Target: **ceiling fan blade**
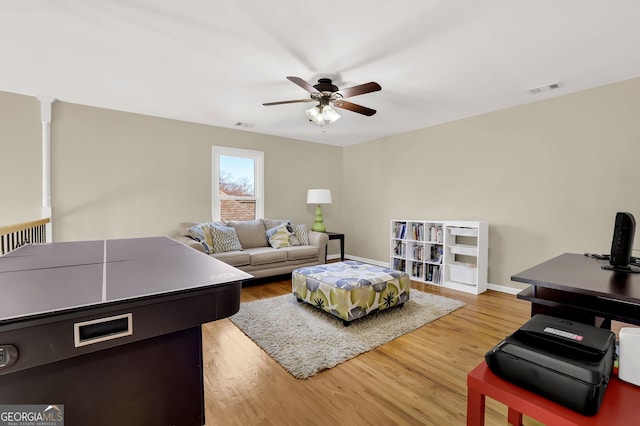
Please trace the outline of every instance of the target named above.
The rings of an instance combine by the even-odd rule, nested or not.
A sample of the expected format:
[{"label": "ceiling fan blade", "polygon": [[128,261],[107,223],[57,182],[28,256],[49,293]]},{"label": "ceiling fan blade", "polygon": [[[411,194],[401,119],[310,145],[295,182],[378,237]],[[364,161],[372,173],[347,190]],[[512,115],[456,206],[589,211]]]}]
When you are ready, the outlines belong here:
[{"label": "ceiling fan blade", "polygon": [[363,94],[377,91],[381,90],[381,86],[375,82],[371,82],[360,85],[351,87],[350,88],[342,89],[338,91],[344,98],[351,97]]},{"label": "ceiling fan blade", "polygon": [[311,102],[314,100],[309,98],[307,99],[291,100],[287,101],[283,101],[271,102],[263,103],[264,106],[268,106],[284,104],[297,103],[307,102]]},{"label": "ceiling fan blade", "polygon": [[345,109],[358,113],[368,116],[374,115],[377,111],[373,109],[356,104],[346,101],[342,100],[338,100],[333,103],[334,107]]},{"label": "ceiling fan blade", "polygon": [[318,93],[318,90],[315,88],[310,84],[304,80],[298,77],[292,76],[287,76],[286,78],[304,89],[310,93]]}]

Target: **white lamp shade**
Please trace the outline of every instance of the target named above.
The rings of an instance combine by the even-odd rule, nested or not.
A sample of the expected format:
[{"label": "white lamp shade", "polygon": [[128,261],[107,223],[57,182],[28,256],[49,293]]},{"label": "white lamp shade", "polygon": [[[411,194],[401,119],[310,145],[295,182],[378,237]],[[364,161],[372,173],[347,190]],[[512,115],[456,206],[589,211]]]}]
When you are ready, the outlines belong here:
[{"label": "white lamp shade", "polygon": [[322,117],[324,121],[329,122],[329,125],[330,124],[341,118],[339,114],[330,106],[325,106],[322,111]]},{"label": "white lamp shade", "polygon": [[331,204],[332,201],[331,196],[331,191],[328,189],[309,189],[307,195],[307,204]]},{"label": "white lamp shade", "polygon": [[320,108],[316,106],[313,107],[305,111],[305,113],[309,120],[316,122],[321,121],[321,119]]}]

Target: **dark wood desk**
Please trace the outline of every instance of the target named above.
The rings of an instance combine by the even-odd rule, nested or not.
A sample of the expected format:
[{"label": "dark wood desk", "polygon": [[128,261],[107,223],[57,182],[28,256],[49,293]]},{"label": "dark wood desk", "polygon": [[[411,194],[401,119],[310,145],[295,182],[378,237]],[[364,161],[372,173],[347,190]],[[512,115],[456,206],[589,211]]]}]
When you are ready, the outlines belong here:
[{"label": "dark wood desk", "polygon": [[[341,261],[345,260],[344,252],[345,236],[343,233],[329,232],[324,232],[329,236],[329,240],[333,240],[337,239],[340,240]],[[325,253],[325,264],[326,262],[326,251]]]},{"label": "dark wood desk", "polygon": [[565,253],[510,277],[513,281],[531,284],[529,288],[523,290],[516,296],[520,299],[532,301],[531,316],[540,313],[561,317],[603,327],[610,328],[610,321],[614,320],[636,325],[640,325],[640,274],[615,272],[601,269],[604,262],[579,254]]},{"label": "dark wood desk", "polygon": [[531,417],[547,425],[564,426],[611,425],[622,426],[638,425],[637,408],[640,404],[640,388],[619,380],[616,374],[611,378],[598,413],[593,416],[586,416],[555,403],[543,397],[502,379],[491,372],[484,361],[467,375],[468,394],[467,405],[467,426],[479,426],[484,425],[485,410],[485,397],[490,397],[508,406],[508,423],[512,425],[521,425],[523,414]]},{"label": "dark wood desk", "polygon": [[205,423],[201,324],[234,315],[239,309],[242,280],[252,276],[166,237],[98,241],[68,242],[24,246],[0,258],[0,345],[10,346],[18,352],[14,363],[0,368],[0,404],[59,404],[64,406],[64,419],[68,425],[201,425]]}]

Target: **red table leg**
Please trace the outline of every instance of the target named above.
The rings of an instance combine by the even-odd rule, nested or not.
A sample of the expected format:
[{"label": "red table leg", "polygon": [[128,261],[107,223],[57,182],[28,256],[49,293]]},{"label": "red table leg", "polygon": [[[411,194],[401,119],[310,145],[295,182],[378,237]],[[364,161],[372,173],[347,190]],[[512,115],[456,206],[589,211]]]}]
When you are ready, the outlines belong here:
[{"label": "red table leg", "polygon": [[508,423],[511,425],[518,426],[522,426],[522,413],[521,413],[510,407],[509,406],[508,413]]},{"label": "red table leg", "polygon": [[485,395],[475,389],[468,387],[467,410],[467,426],[484,426],[485,408]]}]

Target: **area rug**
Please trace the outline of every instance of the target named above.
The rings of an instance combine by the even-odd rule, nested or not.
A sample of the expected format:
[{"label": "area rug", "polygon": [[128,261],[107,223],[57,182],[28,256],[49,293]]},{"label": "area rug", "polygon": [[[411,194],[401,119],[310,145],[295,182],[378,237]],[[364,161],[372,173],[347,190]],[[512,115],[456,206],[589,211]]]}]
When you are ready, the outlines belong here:
[{"label": "area rug", "polygon": [[249,302],[241,304],[239,312],[229,319],[252,340],[297,379],[305,379],[315,375],[320,371],[331,368],[360,354],[371,350],[414,330],[462,307],[464,303],[456,300],[412,289],[409,301],[401,308],[393,308],[356,320],[349,326],[344,326],[342,320],[306,304],[301,303],[291,294]]}]

